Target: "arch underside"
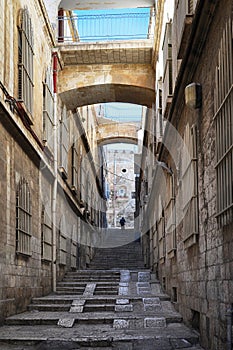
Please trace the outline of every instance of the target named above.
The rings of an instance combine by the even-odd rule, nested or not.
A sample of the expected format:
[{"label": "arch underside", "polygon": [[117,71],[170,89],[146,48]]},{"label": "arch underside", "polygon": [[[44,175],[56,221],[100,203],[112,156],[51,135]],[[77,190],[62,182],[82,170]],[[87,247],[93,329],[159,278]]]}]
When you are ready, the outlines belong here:
[{"label": "arch underside", "polygon": [[133,144],[137,145],[138,143],[138,139],[133,137],[126,137],[116,136],[114,137],[107,137],[103,139],[101,139],[97,141],[99,146],[102,146],[110,144],[121,143]]},{"label": "arch underside", "polygon": [[76,110],[76,108],[88,105],[111,102],[119,102],[137,104],[149,107],[152,107],[153,102],[155,93],[154,90],[144,87],[122,84],[97,84],[99,85],[94,85],[77,88],[65,91],[59,94],[62,100],[66,105],[67,109],[72,110]]}]

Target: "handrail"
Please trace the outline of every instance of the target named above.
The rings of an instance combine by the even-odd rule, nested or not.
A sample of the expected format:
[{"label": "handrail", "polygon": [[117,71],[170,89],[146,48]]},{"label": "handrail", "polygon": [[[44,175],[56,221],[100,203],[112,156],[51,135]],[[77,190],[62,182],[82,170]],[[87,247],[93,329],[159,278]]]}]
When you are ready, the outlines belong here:
[{"label": "handrail", "polygon": [[[151,25],[151,16],[154,16],[154,13],[147,13],[143,12],[137,13],[130,13],[116,14],[112,13],[108,14],[74,15],[74,13],[70,14],[65,13],[57,17],[58,25],[57,40],[59,43],[74,42],[103,41],[124,40],[145,39],[149,39],[153,37],[153,29]],[[62,27],[62,31],[58,29]]]}]

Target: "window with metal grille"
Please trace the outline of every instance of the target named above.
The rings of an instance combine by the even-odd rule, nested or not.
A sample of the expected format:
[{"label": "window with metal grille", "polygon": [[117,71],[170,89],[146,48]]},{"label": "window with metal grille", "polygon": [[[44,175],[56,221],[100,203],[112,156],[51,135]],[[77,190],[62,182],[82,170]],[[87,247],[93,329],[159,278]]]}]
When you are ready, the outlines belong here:
[{"label": "window with metal grille", "polygon": [[72,268],[76,268],[77,266],[77,251],[78,247],[77,240],[77,230],[76,225],[73,225],[72,232],[71,249],[71,266]]},{"label": "window with metal grille", "polygon": [[191,127],[187,123],[184,135],[184,148],[182,154],[182,187],[183,209],[183,213],[184,245],[186,249],[191,246],[197,242],[198,228],[198,207],[197,184],[197,132],[195,124]]},{"label": "window with metal grille", "polygon": [[66,265],[67,250],[67,246],[66,229],[66,225],[65,218],[63,215],[60,222],[59,239],[59,263],[62,265]]},{"label": "window with metal grille", "polygon": [[77,142],[75,143],[73,143],[72,148],[72,189],[73,191],[77,191],[78,187],[78,183],[79,169],[79,156],[77,148]]},{"label": "window with metal grille", "polygon": [[164,215],[162,212],[162,215],[159,220],[158,223],[158,239],[159,257],[160,263],[164,263],[165,261],[165,224]]},{"label": "window with metal grille", "polygon": [[81,151],[80,168],[80,200],[84,202],[85,202],[86,198],[85,200],[85,181],[86,177],[85,164],[85,159],[82,154],[82,149],[81,147]]},{"label": "window with metal grille", "polygon": [[172,23],[166,23],[165,33],[164,37],[163,48],[163,67],[164,71],[163,76],[163,85],[162,104],[162,109],[164,117],[166,117],[169,109],[173,92],[172,69]]},{"label": "window with metal grille", "polygon": [[34,88],[33,79],[33,56],[34,54],[33,49],[34,45],[33,32],[31,21],[27,7],[19,11],[18,24],[18,97],[20,101],[24,102],[25,106],[31,115],[33,111],[33,86]]},{"label": "window with metal grille", "polygon": [[153,228],[153,270],[156,271],[156,269],[158,262],[158,226],[157,222],[156,222]]},{"label": "window with metal grille", "polygon": [[51,67],[47,68],[45,80],[43,84],[43,140],[46,144],[46,145],[53,153],[54,145],[53,131],[54,123],[54,104],[53,83],[53,78],[52,71]]},{"label": "window with metal grille", "polygon": [[31,210],[31,202],[30,191],[29,186],[25,179],[22,179],[18,185],[16,196],[16,253],[17,253],[29,256],[31,255],[31,221],[32,217]]},{"label": "window with metal grille", "polygon": [[218,224],[221,226],[227,225],[233,221],[233,68],[232,64],[233,60],[233,40],[232,19],[229,19],[224,30],[220,44],[220,48],[218,54],[218,65],[216,68],[214,97],[214,116],[216,128],[216,164],[217,186],[217,215]]},{"label": "window with metal grille", "polygon": [[166,233],[168,244],[168,255],[170,258],[174,256],[174,253],[176,249],[176,225],[175,204],[174,183],[174,177],[170,175],[167,175],[167,192],[168,196],[167,200],[167,204],[165,208],[166,224]]},{"label": "window with metal grille", "polygon": [[68,176],[68,161],[69,141],[69,121],[66,108],[64,105],[62,112],[62,115],[60,127],[60,171],[61,171],[64,178],[67,178]]},{"label": "window with metal grille", "polygon": [[52,230],[51,213],[51,209],[43,207],[42,206],[41,225],[41,259],[43,260],[52,261]]}]

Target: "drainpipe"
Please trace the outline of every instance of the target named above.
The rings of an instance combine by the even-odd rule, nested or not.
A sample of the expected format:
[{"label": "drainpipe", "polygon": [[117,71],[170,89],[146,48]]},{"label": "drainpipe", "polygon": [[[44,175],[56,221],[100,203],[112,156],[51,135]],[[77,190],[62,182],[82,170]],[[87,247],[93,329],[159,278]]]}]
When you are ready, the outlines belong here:
[{"label": "drainpipe", "polygon": [[58,171],[57,173],[58,163],[57,140],[57,64],[58,60],[57,51],[54,51],[52,55],[53,59],[53,77],[54,99],[54,124],[53,128],[54,146],[54,179],[52,193],[52,220],[53,224],[52,239],[53,244],[52,249],[52,282],[53,292],[56,292],[56,266],[57,268],[56,259],[56,227],[57,227],[56,223],[56,219],[57,197],[57,179]]},{"label": "drainpipe", "polygon": [[232,350],[232,315],[233,311],[231,307],[229,307],[226,314],[227,324],[227,350]]}]

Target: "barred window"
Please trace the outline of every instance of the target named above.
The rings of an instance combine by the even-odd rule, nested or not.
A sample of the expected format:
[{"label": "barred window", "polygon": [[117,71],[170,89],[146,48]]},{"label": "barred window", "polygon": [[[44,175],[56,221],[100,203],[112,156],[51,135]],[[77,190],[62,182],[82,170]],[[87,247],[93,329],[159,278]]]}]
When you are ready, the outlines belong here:
[{"label": "barred window", "polygon": [[220,44],[220,49],[218,55],[218,65],[216,68],[214,97],[214,116],[216,128],[216,165],[217,187],[217,215],[218,224],[221,226],[227,225],[233,221],[233,101],[233,70],[232,66],[233,56],[233,38],[232,19],[229,19],[226,25]]},{"label": "barred window", "polygon": [[197,134],[196,127],[194,124],[191,128],[187,123],[184,136],[184,148],[182,154],[182,186],[183,208],[183,215],[184,243],[185,249],[191,246],[197,242],[198,228],[198,207],[197,184]]},{"label": "barred window", "polygon": [[173,93],[172,68],[172,23],[166,23],[165,33],[164,37],[163,48],[163,66],[164,70],[163,75],[163,85],[162,104],[162,109],[164,118],[166,118],[169,110],[172,98]]},{"label": "barred window", "polygon": [[164,215],[163,213],[158,222],[158,235],[159,255],[159,259],[160,263],[164,263],[165,261],[165,253],[166,255],[165,248],[166,250],[165,243],[165,224]]},{"label": "barred window", "polygon": [[174,176],[172,175],[167,175],[167,195],[168,193],[167,204],[165,209],[166,223],[166,234],[168,242],[168,254],[170,258],[174,256],[174,252],[176,249],[176,221],[175,204],[174,183]]},{"label": "barred window", "polygon": [[51,151],[53,151],[54,147],[53,129],[54,125],[54,104],[53,83],[53,78],[52,71],[51,67],[47,69],[46,74],[45,80],[43,84],[43,140]]},{"label": "barred window", "polygon": [[52,261],[52,228],[51,213],[51,209],[49,208],[45,208],[45,206],[42,207],[41,227],[41,259],[49,261]]},{"label": "barred window", "polygon": [[33,49],[34,45],[33,32],[31,21],[27,7],[19,11],[18,24],[18,97],[24,104],[30,114],[32,114],[33,110],[33,86],[34,88],[33,79],[33,56],[34,54]]},{"label": "barred window", "polygon": [[157,265],[158,261],[158,242],[157,244],[158,238],[158,225],[156,221],[155,226],[154,224],[152,228],[153,236],[153,270],[156,270]]},{"label": "barred window", "polygon": [[69,141],[69,121],[66,108],[64,105],[62,112],[62,115],[60,129],[60,170],[62,173],[63,177],[67,179],[68,175],[68,161]]},{"label": "barred window", "polygon": [[81,155],[80,168],[80,197],[81,201],[85,202],[85,184],[86,172],[84,166],[85,166],[84,162],[85,164],[85,160]]},{"label": "barred window", "polygon": [[78,247],[77,240],[77,230],[76,225],[73,225],[72,232],[71,249],[71,267],[73,268],[77,268],[77,251]]},{"label": "barred window", "polygon": [[29,186],[25,179],[22,179],[18,185],[16,196],[16,253],[23,254],[29,256],[31,255],[31,220],[32,216],[31,213],[31,202],[30,191]]},{"label": "barred window", "polygon": [[63,215],[60,222],[59,239],[59,263],[62,265],[66,265],[67,250],[67,246],[66,229],[66,225],[65,218]]},{"label": "barred window", "polygon": [[76,192],[77,192],[78,188],[78,184],[79,170],[79,156],[77,148],[77,142],[75,143],[73,143],[72,148],[72,190]]}]

